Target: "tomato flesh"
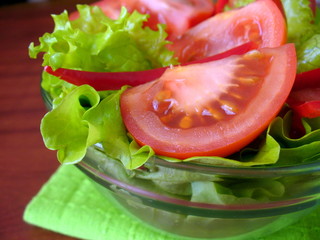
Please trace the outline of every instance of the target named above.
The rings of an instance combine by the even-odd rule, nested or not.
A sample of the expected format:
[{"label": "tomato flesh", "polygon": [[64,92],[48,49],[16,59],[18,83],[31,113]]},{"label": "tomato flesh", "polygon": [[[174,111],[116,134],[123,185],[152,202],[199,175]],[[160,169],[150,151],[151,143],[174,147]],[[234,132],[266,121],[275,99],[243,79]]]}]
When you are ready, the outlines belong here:
[{"label": "tomato flesh", "polygon": [[174,41],[172,46],[168,46],[175,52],[175,55],[182,63],[196,60],[201,58],[219,53],[235,47],[249,41],[255,42],[260,47],[276,47],[280,46],[286,42],[286,25],[285,20],[281,12],[275,3],[271,0],[261,0],[252,3],[242,8],[236,9],[230,11],[219,13],[197,25],[189,30],[179,38]]},{"label": "tomato flesh", "polygon": [[253,50],[243,55],[231,56],[215,61],[167,69],[159,79],[127,90],[122,94],[120,102],[123,120],[129,132],[140,145],[150,145],[157,154],[183,159],[194,156],[227,156],[243,148],[261,134],[279,111],[289,94],[295,78],[296,64],[295,48],[291,43],[277,48],[268,48],[257,50]]}]

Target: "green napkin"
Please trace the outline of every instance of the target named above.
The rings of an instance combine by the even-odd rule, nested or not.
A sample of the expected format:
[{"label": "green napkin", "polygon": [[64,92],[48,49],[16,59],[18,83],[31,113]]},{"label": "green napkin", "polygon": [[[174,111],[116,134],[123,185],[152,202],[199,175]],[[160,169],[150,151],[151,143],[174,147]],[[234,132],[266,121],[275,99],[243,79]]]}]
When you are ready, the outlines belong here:
[{"label": "green napkin", "polygon": [[[148,239],[161,240],[176,240],[180,239],[164,233],[156,231],[151,228],[147,227],[142,223],[133,219],[117,208],[97,191],[89,179],[74,166],[69,165],[60,167],[27,206],[24,213],[24,219],[27,223],[60,233],[81,239],[94,240],[144,240]],[[320,208],[298,222],[282,230],[260,240],[308,240],[319,239],[320,233]]]}]

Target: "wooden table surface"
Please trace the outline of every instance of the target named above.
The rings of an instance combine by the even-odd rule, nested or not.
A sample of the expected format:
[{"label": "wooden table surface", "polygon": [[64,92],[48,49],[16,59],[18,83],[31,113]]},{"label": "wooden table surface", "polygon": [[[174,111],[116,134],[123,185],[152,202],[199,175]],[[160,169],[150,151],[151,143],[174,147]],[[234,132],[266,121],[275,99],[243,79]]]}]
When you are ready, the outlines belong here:
[{"label": "wooden table surface", "polygon": [[0,239],[11,240],[66,240],[71,238],[29,225],[23,222],[22,215],[27,204],[57,168],[59,164],[56,158],[56,153],[46,149],[43,144],[39,129],[40,120],[46,111],[40,95],[39,86],[41,70],[41,59],[37,60],[29,59],[28,52],[28,46],[30,42],[38,42],[38,38],[46,32],[51,32],[53,28],[53,22],[50,14],[60,14],[65,8],[69,11],[75,10],[76,3],[90,3],[90,0],[54,0],[41,3],[23,3],[4,6],[0,7],[0,116],[0,190],[1,194],[0,201]]}]

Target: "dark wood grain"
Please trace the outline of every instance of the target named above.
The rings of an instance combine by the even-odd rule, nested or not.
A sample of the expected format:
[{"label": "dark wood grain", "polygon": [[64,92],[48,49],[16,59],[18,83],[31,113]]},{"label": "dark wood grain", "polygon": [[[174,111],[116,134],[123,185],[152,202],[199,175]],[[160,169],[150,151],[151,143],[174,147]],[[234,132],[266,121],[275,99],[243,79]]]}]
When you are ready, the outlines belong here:
[{"label": "dark wood grain", "polygon": [[53,22],[50,14],[60,14],[65,8],[69,11],[75,10],[76,3],[89,3],[93,1],[55,0],[42,3],[26,3],[9,5],[0,7],[0,131],[0,186],[1,190],[0,205],[0,239],[13,240],[53,240],[57,239],[61,240],[74,239],[65,236],[23,223],[22,215],[27,204],[57,168],[59,164],[56,159],[55,153],[46,149],[43,144],[39,129],[40,120],[46,111],[40,95],[39,86],[41,70],[41,60],[31,60],[28,56],[28,46],[30,42],[37,42],[39,37],[46,32],[51,32],[53,28]]}]

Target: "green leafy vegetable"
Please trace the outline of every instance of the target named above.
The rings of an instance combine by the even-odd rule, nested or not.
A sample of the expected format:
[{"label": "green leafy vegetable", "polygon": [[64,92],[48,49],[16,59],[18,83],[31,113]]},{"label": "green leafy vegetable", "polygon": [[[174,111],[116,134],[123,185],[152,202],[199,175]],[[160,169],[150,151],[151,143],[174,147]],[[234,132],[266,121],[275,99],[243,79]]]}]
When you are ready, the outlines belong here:
[{"label": "green leafy vegetable", "polygon": [[306,134],[300,138],[296,139],[290,138],[290,132],[292,117],[292,113],[290,112],[285,115],[284,119],[279,117],[274,120],[270,127],[270,133],[279,144],[280,144],[281,148],[278,162],[277,162],[276,166],[292,165],[305,162],[310,162],[319,159],[320,155],[320,117],[310,120],[306,119],[302,119],[304,126],[306,130]]},{"label": "green leafy vegetable", "polygon": [[287,20],[288,36],[288,41],[295,43],[297,47],[302,43],[308,39],[314,34],[316,26],[313,24],[314,20],[314,16],[311,8],[310,7],[310,0],[294,0],[296,1],[288,0],[282,0],[282,2]]},{"label": "green leafy vegetable", "polygon": [[57,156],[59,161],[62,163],[75,163],[81,161],[86,152],[86,148],[95,143],[91,137],[94,133],[89,133],[90,124],[85,118],[86,113],[99,104],[99,95],[90,86],[84,85],[84,86],[77,88],[65,97],[57,107],[52,111],[46,114],[42,120],[40,128],[46,147],[53,150],[58,150]]},{"label": "green leafy vegetable", "polygon": [[297,53],[298,57],[298,72],[303,72],[315,69],[320,68],[320,34],[315,34],[302,44],[299,48]]},{"label": "green leafy vegetable", "polygon": [[297,49],[298,63],[298,72],[303,72],[318,68],[320,67],[320,59],[316,56],[319,54],[320,44],[319,38],[320,30],[320,26],[315,17],[310,6],[310,0],[298,0],[294,1],[290,0],[282,0],[283,5],[285,13],[287,19],[288,37],[288,42],[295,43]]},{"label": "green leafy vegetable", "polygon": [[[192,162],[200,164],[211,165],[216,166],[218,165],[223,166],[227,166],[246,167],[264,165],[275,164],[277,161],[279,156],[280,148],[279,144],[267,133],[266,136],[261,137],[261,138],[258,142],[258,146],[254,148],[253,146],[248,146],[238,153],[227,158],[213,156],[201,157],[193,157],[182,160],[185,162]],[[180,159],[171,158],[164,156],[159,156],[168,161],[177,162],[181,162]],[[257,145],[256,141],[253,145]]]},{"label": "green leafy vegetable", "polygon": [[235,181],[231,183],[227,184],[224,182],[219,183],[215,182],[192,182],[192,201],[199,202],[219,204],[237,204],[246,203],[244,204],[268,201],[271,199],[279,198],[283,196],[285,192],[285,188],[283,184],[277,180],[273,179],[259,179],[249,180],[241,179],[241,181]]},{"label": "green leafy vegetable", "polygon": [[39,40],[41,45],[35,46],[32,42],[29,47],[29,57],[36,58],[39,52],[44,52],[44,59],[43,66],[48,65],[55,69],[62,67],[66,68],[90,71],[133,71],[144,70],[159,67],[166,66],[177,63],[173,56],[173,52],[169,51],[166,46],[169,42],[165,40],[167,36],[163,25],[159,25],[159,31],[154,31],[149,28],[143,27],[143,22],[147,20],[148,15],[143,15],[136,12],[130,14],[123,7],[120,16],[117,20],[113,20],[104,15],[101,9],[97,6],[79,5],[77,7],[81,17],[71,22],[66,11],[59,15],[53,15],[55,27],[53,32],[44,34]]}]

